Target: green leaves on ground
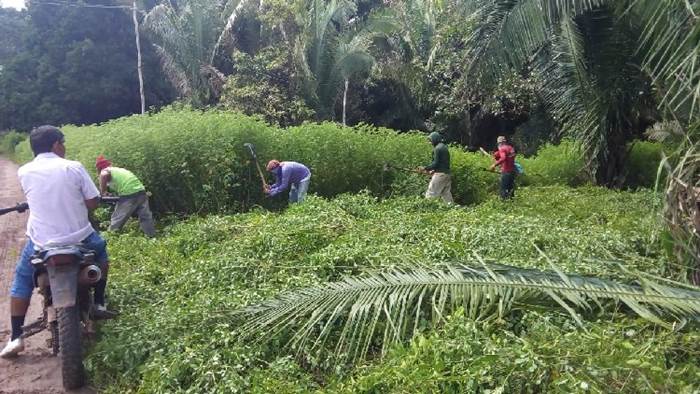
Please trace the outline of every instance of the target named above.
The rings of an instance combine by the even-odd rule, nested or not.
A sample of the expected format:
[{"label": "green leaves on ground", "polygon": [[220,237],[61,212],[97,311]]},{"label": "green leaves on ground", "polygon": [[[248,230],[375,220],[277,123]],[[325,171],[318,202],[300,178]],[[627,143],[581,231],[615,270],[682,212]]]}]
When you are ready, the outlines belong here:
[{"label": "green leaves on ground", "polygon": [[470,265],[449,264],[441,267],[397,269],[364,276],[346,278],[339,282],[332,282],[285,293],[277,298],[241,310],[241,335],[247,338],[267,338],[292,330],[291,346],[306,351],[322,346],[336,334],[335,351],[340,357],[349,356],[354,361],[364,358],[373,346],[380,346],[384,352],[389,346],[413,337],[419,329],[420,321],[432,316],[433,324],[440,322],[458,308],[463,308],[467,316],[476,320],[489,320],[495,317],[502,318],[518,303],[533,305],[554,303],[569,312],[579,325],[584,326],[577,311],[593,311],[609,300],[615,301],[608,309],[617,309],[621,303],[640,316],[653,322],[663,324],[659,316],[670,315],[681,321],[700,316],[700,290],[665,286],[647,279],[643,280],[641,286],[623,284],[592,277],[567,275],[558,270],[552,271],[526,270],[508,266]]},{"label": "green leaves on ground", "polygon": [[[532,390],[547,391],[570,388],[585,382],[593,388],[617,387],[620,391],[635,392],[646,381],[656,390],[677,392],[697,379],[698,353],[692,332],[659,331],[653,324],[599,311],[587,312],[583,324],[588,333],[576,328],[573,320],[561,309],[524,314],[520,306],[499,319],[478,323],[469,345],[463,323],[448,323],[429,333],[429,319],[419,321],[419,338],[404,347],[391,348],[383,360],[349,369],[334,357],[331,342],[316,352],[302,350],[296,359],[286,346],[289,337],[265,334],[269,342],[241,341],[236,310],[277,296],[282,292],[338,280],[347,275],[369,275],[383,270],[405,269],[421,262],[430,270],[445,261],[466,261],[478,253],[487,263],[502,262],[524,268],[549,269],[551,261],[565,272],[575,272],[628,283],[634,280],[616,266],[621,261],[627,269],[661,275],[666,257],[661,251],[658,216],[659,197],[650,192],[618,192],[597,188],[520,188],[514,202],[505,204],[493,198],[475,207],[448,207],[440,202],[414,198],[379,200],[366,194],[342,195],[330,201],[312,196],[304,204],[291,206],[283,214],[256,210],[241,215],[194,218],[164,228],[163,237],[152,242],[143,238],[134,223],[132,233],[109,237],[113,268],[110,273],[110,303],[123,312],[119,319],[102,325],[102,336],[87,359],[97,385],[107,392],[231,392],[250,391],[307,392],[317,390],[363,392],[374,390],[400,392],[403,387],[427,388],[419,391],[465,391],[496,388],[513,380]],[[417,372],[407,366],[394,368],[404,356],[422,367]],[[649,363],[633,372],[628,384],[624,384],[636,360]],[[624,340],[634,344],[636,351],[623,347]],[[371,346],[370,361],[381,349]],[[468,369],[476,374],[449,375]],[[386,382],[377,381],[377,374],[387,374]],[[491,355],[499,356],[499,362],[489,362]],[[488,357],[471,367],[482,355]]]}]

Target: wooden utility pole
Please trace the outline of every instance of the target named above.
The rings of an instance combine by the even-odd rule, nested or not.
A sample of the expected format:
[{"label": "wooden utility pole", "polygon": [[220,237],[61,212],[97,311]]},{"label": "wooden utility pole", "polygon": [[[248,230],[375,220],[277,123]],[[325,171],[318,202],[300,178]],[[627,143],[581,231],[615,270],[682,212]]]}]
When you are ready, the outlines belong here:
[{"label": "wooden utility pole", "polygon": [[135,34],[136,43],[137,51],[138,73],[140,93],[141,107],[141,114],[145,114],[145,104],[144,85],[142,71],[142,61],[140,39],[139,28],[137,16],[137,5],[135,0],[132,7],[132,12]]}]

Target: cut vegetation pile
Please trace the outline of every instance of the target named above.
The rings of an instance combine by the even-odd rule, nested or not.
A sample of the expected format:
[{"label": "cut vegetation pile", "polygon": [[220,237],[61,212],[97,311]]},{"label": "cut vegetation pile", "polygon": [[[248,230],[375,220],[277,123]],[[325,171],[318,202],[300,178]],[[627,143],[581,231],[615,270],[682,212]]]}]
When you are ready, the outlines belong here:
[{"label": "cut vegetation pile", "polygon": [[652,192],[618,192],[595,188],[542,187],[521,189],[515,203],[502,203],[492,198],[475,207],[451,207],[417,198],[402,198],[380,201],[366,194],[343,195],[331,200],[312,198],[279,214],[256,210],[242,215],[195,218],[165,227],[163,239],[146,241],[136,232],[109,238],[114,263],[110,281],[112,305],[123,312],[120,318],[103,326],[102,339],[93,349],[88,361],[98,385],[108,391],[181,392],[470,392],[485,389],[507,392],[552,391],[691,392],[700,380],[700,334],[690,328],[675,332],[635,317],[627,308],[582,311],[583,327],[578,326],[563,308],[532,308],[520,303],[502,317],[474,322],[458,310],[435,326],[430,320],[418,321],[420,335],[402,346],[392,346],[380,360],[381,343],[370,346],[368,357],[353,364],[339,360],[333,350],[337,336],[313,350],[285,346],[289,337],[265,332],[244,333],[255,340],[241,341],[239,309],[274,297],[285,291],[393,268],[422,266],[435,267],[447,262],[473,262],[477,260],[550,270],[552,263],[565,272],[575,272],[630,283],[636,278],[619,267],[659,275],[666,259],[657,213],[660,202]]}]

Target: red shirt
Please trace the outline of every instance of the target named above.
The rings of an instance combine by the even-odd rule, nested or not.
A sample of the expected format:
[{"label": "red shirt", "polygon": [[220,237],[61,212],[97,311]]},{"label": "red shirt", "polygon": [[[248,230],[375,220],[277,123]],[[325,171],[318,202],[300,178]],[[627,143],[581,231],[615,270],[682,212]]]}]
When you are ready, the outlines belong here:
[{"label": "red shirt", "polygon": [[501,167],[501,173],[511,173],[515,171],[515,158],[516,154],[514,148],[510,145],[506,144],[502,144],[494,154],[494,159],[496,160],[496,164]]}]

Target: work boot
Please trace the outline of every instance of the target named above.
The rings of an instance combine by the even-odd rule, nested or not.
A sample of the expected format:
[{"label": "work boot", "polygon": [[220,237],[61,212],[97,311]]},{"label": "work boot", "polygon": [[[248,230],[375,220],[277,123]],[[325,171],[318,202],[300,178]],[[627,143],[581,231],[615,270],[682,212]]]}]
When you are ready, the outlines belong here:
[{"label": "work boot", "polygon": [[24,350],[24,341],[22,338],[18,338],[10,341],[8,343],[0,353],[0,358],[12,358],[18,356],[18,354]]},{"label": "work boot", "polygon": [[95,304],[92,313],[92,319],[97,320],[102,320],[111,319],[117,316],[119,314],[116,312],[107,310],[106,305]]}]

